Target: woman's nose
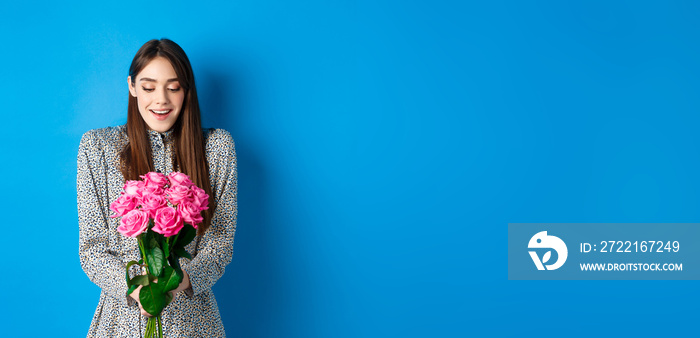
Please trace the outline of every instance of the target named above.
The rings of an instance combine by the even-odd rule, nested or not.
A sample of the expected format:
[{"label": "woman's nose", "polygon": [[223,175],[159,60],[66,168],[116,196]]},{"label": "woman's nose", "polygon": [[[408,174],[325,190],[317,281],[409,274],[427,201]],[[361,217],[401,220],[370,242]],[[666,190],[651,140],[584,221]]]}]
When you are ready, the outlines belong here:
[{"label": "woman's nose", "polygon": [[168,103],[168,98],[167,91],[166,89],[162,89],[157,91],[156,99],[156,103],[163,104]]}]

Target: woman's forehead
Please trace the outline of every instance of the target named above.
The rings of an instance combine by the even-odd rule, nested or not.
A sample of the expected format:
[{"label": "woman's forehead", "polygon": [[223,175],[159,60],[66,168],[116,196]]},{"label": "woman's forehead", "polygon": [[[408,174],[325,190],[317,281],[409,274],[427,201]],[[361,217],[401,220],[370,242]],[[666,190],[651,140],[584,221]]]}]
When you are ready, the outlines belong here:
[{"label": "woman's forehead", "polygon": [[141,70],[137,76],[137,81],[160,82],[170,82],[177,81],[177,75],[175,71],[170,62],[166,59],[162,57],[157,57],[152,60]]}]

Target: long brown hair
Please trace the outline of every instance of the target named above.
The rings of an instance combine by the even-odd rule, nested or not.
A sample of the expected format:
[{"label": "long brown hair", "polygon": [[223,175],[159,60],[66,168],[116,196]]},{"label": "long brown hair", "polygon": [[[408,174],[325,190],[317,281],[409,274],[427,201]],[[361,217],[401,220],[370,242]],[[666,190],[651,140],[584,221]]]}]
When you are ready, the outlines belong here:
[{"label": "long brown hair", "polygon": [[[202,132],[200,112],[195,85],[194,75],[189,61],[183,49],[173,41],[164,38],[159,40],[151,40],[145,43],[138,51],[132,61],[129,71],[129,75],[133,84],[139,72],[151,61],[157,57],[163,57],[169,61],[176,73],[180,86],[186,91],[181,112],[172,128],[174,145],[173,169],[189,175],[192,182],[203,189],[210,197],[209,209],[203,212],[204,220],[198,227],[198,234],[202,235],[210,225],[215,206],[209,176],[208,166],[205,155],[205,143]],[[140,180],[139,176],[155,170],[151,153],[151,148],[146,124],[139,112],[137,99],[129,94],[127,124],[126,129],[129,140],[120,153],[121,171],[126,180]]]}]

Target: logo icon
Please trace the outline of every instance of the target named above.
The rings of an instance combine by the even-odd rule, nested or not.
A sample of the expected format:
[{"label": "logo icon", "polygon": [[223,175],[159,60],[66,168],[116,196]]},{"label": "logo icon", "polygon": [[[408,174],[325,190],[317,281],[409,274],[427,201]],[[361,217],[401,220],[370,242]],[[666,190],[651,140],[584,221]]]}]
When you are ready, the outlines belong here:
[{"label": "logo icon", "polygon": [[568,256],[568,252],[567,247],[561,239],[555,236],[547,235],[547,231],[542,231],[534,235],[529,241],[528,248],[533,249],[553,249],[557,254],[557,261],[552,264],[544,265],[546,263],[551,259],[551,250],[546,252],[543,256],[541,260],[540,259],[535,251],[528,251],[538,270],[555,270],[561,267],[565,262]]}]

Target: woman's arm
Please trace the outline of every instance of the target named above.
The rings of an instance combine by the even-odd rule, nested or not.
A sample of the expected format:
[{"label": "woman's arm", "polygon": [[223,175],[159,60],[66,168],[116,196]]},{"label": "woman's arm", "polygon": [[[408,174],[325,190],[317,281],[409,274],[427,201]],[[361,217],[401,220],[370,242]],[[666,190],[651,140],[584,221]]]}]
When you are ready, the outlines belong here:
[{"label": "woman's arm", "polygon": [[222,149],[210,158],[210,166],[216,167],[209,175],[216,175],[213,188],[215,196],[216,208],[210,227],[204,234],[198,247],[197,253],[191,262],[183,265],[183,269],[188,272],[192,289],[185,292],[190,296],[195,295],[210,289],[223,274],[226,267],[232,259],[233,245],[237,219],[237,167],[235,145],[231,136],[226,130],[217,130],[209,137],[216,137],[212,141],[215,148]]},{"label": "woman's arm", "polygon": [[78,156],[77,181],[79,228],[79,255],[82,268],[91,281],[101,288],[104,293],[121,301],[126,305],[134,304],[126,295],[127,287],[125,281],[125,265],[122,260],[110,251],[108,237],[109,232],[108,217],[104,211],[109,203],[107,189],[106,164],[103,151],[98,137],[93,130],[83,134],[80,144]]}]

